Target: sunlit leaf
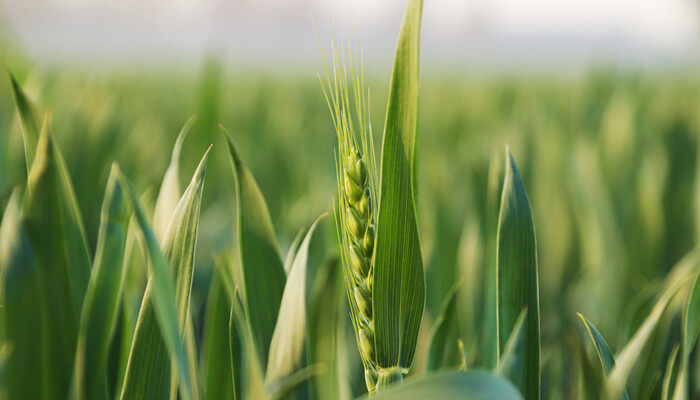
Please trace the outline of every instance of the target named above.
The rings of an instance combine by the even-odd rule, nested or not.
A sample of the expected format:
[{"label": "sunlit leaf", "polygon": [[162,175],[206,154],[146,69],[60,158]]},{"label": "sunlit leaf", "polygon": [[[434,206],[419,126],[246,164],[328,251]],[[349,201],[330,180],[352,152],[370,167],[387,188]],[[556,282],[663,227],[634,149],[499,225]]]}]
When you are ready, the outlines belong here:
[{"label": "sunlit leaf", "polygon": [[416,184],[417,175],[416,136],[419,68],[419,41],[422,5],[422,0],[408,0],[397,47],[391,81],[384,133],[381,162],[379,206],[374,257],[374,285],[372,299],[375,333],[375,343],[377,363],[381,367],[407,369],[412,365],[425,299],[425,282],[416,213]]}]

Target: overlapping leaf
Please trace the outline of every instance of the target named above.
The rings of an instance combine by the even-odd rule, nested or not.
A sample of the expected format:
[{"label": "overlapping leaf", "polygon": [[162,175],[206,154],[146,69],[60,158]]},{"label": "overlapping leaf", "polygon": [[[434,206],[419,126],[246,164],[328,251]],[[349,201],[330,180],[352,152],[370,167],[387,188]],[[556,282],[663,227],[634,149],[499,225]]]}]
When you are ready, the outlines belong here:
[{"label": "overlapping leaf", "polygon": [[400,386],[395,386],[378,393],[370,398],[377,400],[414,400],[437,399],[464,400],[517,400],[522,398],[515,387],[505,379],[482,371],[468,371],[464,372],[444,372],[431,374],[419,379],[411,380]]},{"label": "overlapping leaf", "polygon": [[286,279],[285,274],[269,212],[263,196],[253,176],[244,164],[230,136],[224,131],[226,138],[234,172],[237,189],[238,209],[237,207],[239,251],[241,263],[242,289],[246,314],[259,352],[259,359],[263,360],[263,367],[267,363],[270,346],[276,323]]},{"label": "overlapping leaf", "polygon": [[523,360],[523,367],[519,370],[523,377],[514,380],[523,384],[519,387],[527,400],[540,399],[540,335],[539,312],[539,288],[536,243],[534,225],[529,202],[524,185],[516,165],[509,150],[506,150],[506,165],[500,209],[497,246],[497,283],[498,331],[499,349],[504,349],[517,323],[518,316],[524,308],[528,309],[525,325],[525,340]]},{"label": "overlapping leaf", "polygon": [[[585,325],[591,341],[595,349],[605,375],[608,375],[615,365],[615,359],[607,343],[603,337],[593,324],[588,321],[582,314],[578,314],[578,315]],[[626,390],[625,389],[620,397],[624,400],[630,400]]]},{"label": "overlapping leaf", "polygon": [[418,99],[419,57],[419,41],[422,5],[422,0],[408,0],[397,47],[390,88],[382,151],[380,192],[374,258],[373,314],[374,318],[376,358],[379,366],[385,368],[397,367],[405,369],[412,365],[425,299],[425,283],[416,214],[416,181],[417,177],[416,134]]},{"label": "overlapping leaf", "polygon": [[118,181],[118,168],[114,164],[109,177],[101,214],[101,225],[99,231],[95,261],[80,320],[80,326],[74,366],[71,397],[78,399],[92,399],[97,397],[98,383],[103,377],[110,338],[116,322],[122,287],[125,275],[124,254],[129,218],[127,200]]},{"label": "overlapping leaf", "polygon": [[42,357],[44,349],[36,347],[42,340],[42,332],[45,332],[45,316],[41,308],[39,273],[36,259],[22,222],[20,213],[21,203],[19,190],[15,189],[5,210],[0,228],[0,263],[2,280],[1,299],[4,309],[2,324],[4,328],[5,341],[11,348],[4,368],[3,381],[7,397],[20,400],[42,399],[42,375],[40,371],[47,364]]},{"label": "overlapping leaf", "polygon": [[179,172],[180,164],[180,155],[183,143],[195,121],[195,117],[190,117],[185,124],[178,135],[172,152],[170,164],[165,173],[160,189],[156,203],[153,218],[153,227],[156,238],[161,241],[170,221],[172,215],[179,201],[181,195],[180,190],[180,176]]},{"label": "overlapping leaf", "polygon": [[309,333],[307,309],[309,279],[307,269],[310,243],[317,225],[325,215],[325,213],[313,223],[300,246],[291,267],[283,295],[276,327],[272,338],[266,372],[265,381],[268,386],[301,370],[308,364],[307,341]]},{"label": "overlapping leaf", "polygon": [[133,205],[137,210],[136,216],[145,238],[150,258],[151,271],[138,319],[122,393],[122,399],[143,398],[166,398],[170,395],[171,375],[171,355],[175,358],[180,380],[181,393],[186,399],[199,395],[192,372],[192,362],[187,351],[183,349],[183,337],[188,310],[195,249],[207,152],[196,170],[188,188],[183,195],[172,217],[163,242],[163,254],[159,249],[154,236],[148,225],[132,190],[130,192]]},{"label": "overlapping leaf", "polygon": [[[90,275],[91,262],[83,220],[68,169],[60,149],[52,138],[49,145],[52,153],[52,161],[55,165],[59,189],[54,201],[58,202],[63,221],[60,225],[60,229],[54,232],[61,232],[65,239],[66,254],[73,294],[74,307],[80,312]],[[31,101],[14,77],[8,70],[12,90],[16,105],[23,129],[23,138],[28,174],[36,156],[38,142],[43,130],[49,132],[50,114],[46,115],[42,124],[37,108]]]},{"label": "overlapping leaf", "polygon": [[62,199],[58,176],[58,168],[50,137],[45,127],[37,145],[36,155],[28,179],[28,185],[23,212],[23,219],[28,238],[35,255],[38,266],[40,289],[37,296],[41,299],[45,324],[42,330],[44,336],[43,347],[44,358],[42,382],[45,386],[45,398],[65,398],[68,394],[77,335],[77,313],[75,305],[79,295],[75,289],[71,271],[75,266],[68,262],[66,237],[61,235],[64,225],[61,205]]},{"label": "overlapping leaf", "polygon": [[427,370],[431,371],[446,367],[459,366],[460,354],[457,343],[457,317],[456,313],[457,295],[457,286],[454,286],[448,293],[441,307],[440,313],[435,322],[431,336],[430,345],[428,351]]}]

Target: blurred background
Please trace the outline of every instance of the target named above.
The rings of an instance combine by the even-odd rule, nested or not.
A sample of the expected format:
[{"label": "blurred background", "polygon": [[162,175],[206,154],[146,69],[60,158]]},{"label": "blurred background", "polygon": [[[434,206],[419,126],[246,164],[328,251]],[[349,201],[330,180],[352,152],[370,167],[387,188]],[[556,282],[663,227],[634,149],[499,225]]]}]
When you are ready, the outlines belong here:
[{"label": "blurred background", "polygon": [[[653,302],[655,290],[671,268],[694,247],[698,236],[697,196],[700,95],[700,4],[691,0],[488,0],[426,0],[424,5],[419,119],[420,173],[420,223],[428,289],[424,336],[428,334],[446,294],[460,276],[460,334],[475,365],[489,365],[480,351],[490,339],[480,336],[490,308],[483,289],[488,266],[492,264],[504,146],[509,142],[521,170],[533,208],[538,240],[545,398],[574,398],[577,312],[583,312],[601,331],[615,351],[625,344]],[[336,140],[317,76],[322,70],[322,53],[330,60],[331,37],[348,38],[363,50],[377,145],[382,131],[390,71],[404,4],[403,0],[4,0],[0,5],[0,59],[16,74],[34,101],[53,112],[53,132],[66,157],[93,249],[99,224],[99,211],[110,163],[116,159],[152,207],[178,131],[191,114],[199,120],[184,145],[181,179],[184,186],[209,143],[215,144],[205,187],[192,306],[199,330],[215,253],[230,251],[234,238],[233,178],[218,125],[221,121],[231,132],[266,197],[284,254],[299,230],[330,206],[335,186],[333,151]],[[12,188],[25,182],[21,133],[7,80],[0,83],[0,204],[3,210]],[[653,367],[635,372],[632,398],[657,398],[660,376]],[[671,349],[657,346],[646,354],[649,366],[661,365]],[[678,331],[678,321],[669,320],[663,330]],[[334,229],[326,226],[328,242],[333,242]],[[700,377],[692,378],[697,392]]]}]

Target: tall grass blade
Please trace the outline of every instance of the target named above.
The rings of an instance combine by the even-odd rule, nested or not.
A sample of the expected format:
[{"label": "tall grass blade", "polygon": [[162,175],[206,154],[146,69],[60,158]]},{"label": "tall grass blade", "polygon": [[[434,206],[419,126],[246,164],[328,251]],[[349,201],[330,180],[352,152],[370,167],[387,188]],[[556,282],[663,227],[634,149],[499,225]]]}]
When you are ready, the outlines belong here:
[{"label": "tall grass blade", "polygon": [[242,291],[246,313],[259,354],[265,368],[268,359],[269,349],[276,323],[286,279],[270,215],[264,198],[253,176],[244,164],[229,134],[224,131],[227,141],[237,188],[238,209],[237,207],[240,263],[242,275]]},{"label": "tall grass blade", "polygon": [[518,400],[522,398],[515,387],[504,378],[482,371],[467,371],[465,372],[442,372],[429,374],[424,377],[411,380],[400,386],[396,386],[377,393],[376,395],[368,398],[378,400],[414,400],[437,399],[464,400]]},{"label": "tall grass blade", "polygon": [[519,316],[515,326],[499,360],[498,371],[499,375],[509,378],[514,383],[516,387],[521,388],[525,387],[525,382],[522,380],[524,376],[522,369],[527,367],[526,362],[525,340],[527,311],[525,308]]},{"label": "tall grass blade", "polygon": [[45,315],[42,310],[40,297],[41,289],[37,262],[22,221],[20,191],[15,188],[5,209],[0,230],[0,275],[2,279],[0,294],[2,303],[5,308],[3,315],[2,326],[5,343],[10,346],[10,352],[3,370],[3,385],[8,399],[29,400],[42,398],[43,392],[42,375],[47,367],[42,346],[42,333],[46,327]]},{"label": "tall grass blade", "polygon": [[676,361],[678,357],[680,346],[676,345],[671,352],[666,365],[664,376],[662,383],[661,392],[661,400],[669,400],[671,395],[671,389],[672,381],[676,371]]},{"label": "tall grass blade", "polygon": [[[188,310],[201,199],[206,161],[209,151],[207,151],[194,174],[189,186],[183,195],[173,215],[164,239],[162,253],[140,207],[133,189],[129,186],[129,192],[139,225],[145,238],[150,259],[151,271],[139,314],[121,396],[122,399],[159,398],[166,398],[170,395],[171,367],[171,357],[174,358],[180,382],[181,395],[186,399],[198,397],[195,378],[191,372],[194,360],[190,360],[189,353],[185,351],[183,338]],[[124,180],[124,185],[130,185]]]},{"label": "tall grass blade", "polygon": [[[308,345],[309,325],[307,312],[308,308],[309,276],[307,267],[309,255],[309,247],[315,230],[318,224],[327,214],[323,214],[312,224],[298,250],[289,273],[281,303],[276,327],[272,338],[266,372],[265,379],[266,386],[269,387],[299,371],[308,365]],[[300,396],[308,396],[308,389],[305,385],[298,392]]]},{"label": "tall grass blade", "polygon": [[606,397],[610,399],[615,399],[620,397],[624,391],[626,383],[647,342],[652,335],[673,297],[680,288],[682,284],[671,284],[665,289],[647,317],[631,339],[618,355],[616,364],[609,373],[609,378],[606,385]]},{"label": "tall grass blade", "polygon": [[528,309],[525,328],[524,367],[520,370],[523,378],[515,380],[523,383],[521,390],[527,400],[540,399],[540,342],[539,289],[536,240],[533,219],[527,194],[516,164],[509,150],[507,148],[505,174],[501,202],[497,239],[497,283],[498,333],[499,349],[504,349],[517,323],[518,318],[524,307]]},{"label": "tall grass blade", "polygon": [[317,399],[333,399],[346,400],[350,398],[349,385],[343,373],[345,364],[343,364],[344,324],[348,311],[345,304],[346,298],[343,273],[337,253],[330,253],[321,264],[317,273],[312,294],[310,318],[310,338],[309,342],[311,359],[311,363],[325,365],[324,371],[316,377],[314,385],[314,393]]},{"label": "tall grass blade", "polygon": [[497,292],[497,234],[500,200],[503,183],[503,165],[500,151],[493,150],[489,159],[489,163],[487,181],[485,231],[486,236],[484,278],[484,290],[482,332],[482,365],[487,368],[495,368],[498,362]]},{"label": "tall grass blade", "polygon": [[24,148],[26,165],[28,174],[34,160],[36,147],[39,139],[41,126],[41,115],[36,107],[28,97],[14,76],[9,69],[5,68],[7,74],[10,81],[11,90],[20,119],[22,127]]},{"label": "tall grass blade", "polygon": [[458,287],[456,284],[448,293],[441,306],[440,313],[434,324],[429,345],[426,369],[432,371],[447,367],[455,367],[460,365],[460,352],[457,342],[457,322],[456,307],[458,296]]},{"label": "tall grass blade", "polygon": [[234,398],[233,383],[231,377],[232,369],[229,347],[229,337],[230,303],[218,270],[215,269],[208,294],[202,342],[201,364],[202,388],[207,399],[227,399]]},{"label": "tall grass blade", "polygon": [[68,263],[66,238],[63,234],[63,223],[57,164],[50,137],[45,124],[37,145],[36,156],[29,175],[27,191],[23,210],[26,232],[37,260],[41,287],[39,297],[43,300],[42,308],[46,321],[43,329],[45,358],[43,383],[46,385],[45,398],[64,398],[68,395],[77,335],[77,314],[75,305],[79,296],[72,279],[71,270],[74,266]]},{"label": "tall grass blade", "polygon": [[168,226],[171,217],[179,201],[181,195],[180,188],[180,176],[179,172],[180,164],[180,155],[183,143],[191,129],[195,121],[195,117],[190,117],[182,128],[178,135],[172,152],[170,164],[165,173],[160,189],[156,203],[153,218],[153,228],[157,239],[161,241]]},{"label": "tall grass blade", "polygon": [[[53,161],[56,165],[59,190],[60,207],[63,220],[61,232],[65,236],[66,246],[66,255],[71,277],[71,285],[73,292],[74,306],[79,313],[90,276],[90,270],[92,265],[84,224],[68,169],[60,149],[54,140],[50,140]],[[36,155],[36,151],[39,138],[44,130],[49,131],[50,118],[48,113],[44,118],[44,122],[40,122],[40,113],[8,70],[15,102],[23,128],[23,136],[28,173]]]},{"label": "tall grass blade", "polygon": [[111,336],[116,323],[125,271],[124,254],[129,218],[129,210],[127,200],[118,181],[118,167],[113,165],[108,180],[101,212],[101,225],[99,231],[95,262],[82,311],[74,366],[71,397],[78,399],[93,399],[97,397],[98,383],[102,378],[106,368],[106,358]]},{"label": "tall grass blade", "polygon": [[[595,349],[605,375],[608,375],[615,365],[615,359],[607,343],[595,326],[586,319],[581,313],[577,314],[584,324],[589,335],[591,341]],[[629,396],[625,388],[621,396],[621,400],[629,400]],[[598,388],[593,389],[598,391]]]},{"label": "tall grass blade", "polygon": [[683,314],[682,325],[682,342],[679,371],[674,391],[673,400],[683,400],[688,398],[689,387],[688,376],[688,371],[690,360],[690,356],[700,332],[700,270],[694,278]]},{"label": "tall grass blade", "polygon": [[[397,47],[391,81],[382,149],[380,189],[374,258],[374,287],[372,291],[372,302],[375,333],[376,361],[380,369],[398,368],[400,373],[405,373],[412,364],[425,301],[425,282],[417,222],[415,188],[417,158],[415,153],[418,97],[419,60],[419,41],[422,6],[422,0],[408,0]],[[384,381],[381,369],[378,384]]]},{"label": "tall grass blade", "polygon": [[[233,380],[239,379],[240,384],[234,381],[234,386],[240,385],[241,399],[249,400],[264,399],[267,395],[265,391],[264,376],[264,372],[259,357],[258,348],[253,336],[251,328],[246,317],[242,299],[237,288],[232,288],[232,301],[230,329],[230,349],[233,361],[240,356],[240,368],[233,367]],[[238,348],[240,354],[237,358],[235,352]]]}]

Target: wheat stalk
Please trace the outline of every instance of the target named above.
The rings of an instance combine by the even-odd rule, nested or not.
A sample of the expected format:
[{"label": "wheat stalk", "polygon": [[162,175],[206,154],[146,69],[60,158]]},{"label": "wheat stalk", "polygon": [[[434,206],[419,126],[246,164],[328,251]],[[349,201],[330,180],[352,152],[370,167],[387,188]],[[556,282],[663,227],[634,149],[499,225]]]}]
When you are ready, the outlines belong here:
[{"label": "wheat stalk", "polygon": [[365,91],[361,54],[340,48],[333,41],[333,68],[330,74],[324,62],[325,80],[321,79],[324,94],[328,103],[338,140],[336,167],[338,187],[338,204],[335,212],[347,293],[358,346],[365,370],[365,380],[368,391],[374,394],[380,370],[376,360],[372,298],[373,276],[373,255],[375,240],[375,219],[376,167],[371,129],[368,116],[369,104],[369,93]]}]

